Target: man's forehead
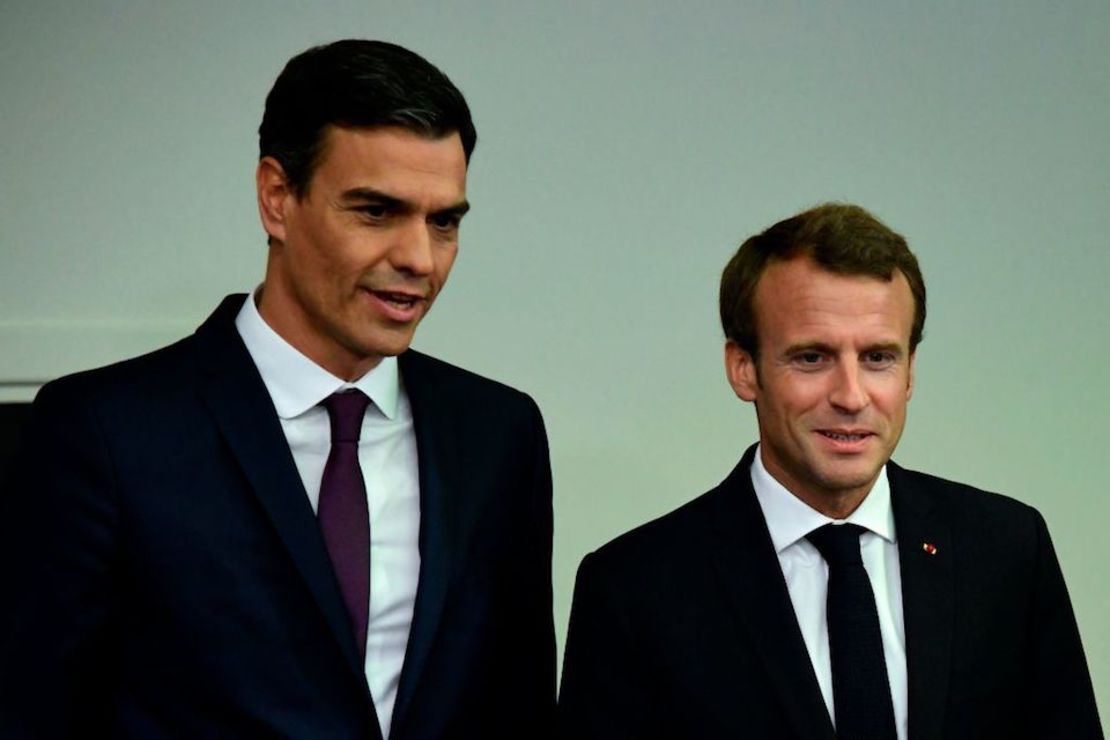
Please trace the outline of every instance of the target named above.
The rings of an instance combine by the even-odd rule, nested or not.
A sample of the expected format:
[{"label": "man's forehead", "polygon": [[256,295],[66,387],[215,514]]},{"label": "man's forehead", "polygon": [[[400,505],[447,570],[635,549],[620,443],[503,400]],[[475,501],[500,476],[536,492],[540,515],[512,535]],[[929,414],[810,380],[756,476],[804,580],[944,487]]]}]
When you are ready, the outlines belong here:
[{"label": "man's forehead", "polygon": [[913,318],[914,300],[906,277],[896,269],[889,280],[866,274],[843,274],[824,269],[808,258],[798,258],[769,264],[757,287],[754,304],[757,322],[761,330],[803,336],[834,328],[856,327],[873,333],[882,331],[902,340],[908,337]]},{"label": "man's forehead", "polygon": [[795,297],[824,296],[835,298],[838,294],[849,295],[869,294],[908,298],[912,303],[913,297],[907,277],[898,269],[893,270],[889,277],[862,272],[845,272],[826,269],[809,257],[802,256],[783,260],[774,260],[768,263],[756,285],[755,298],[765,297],[774,298],[784,294]]},{"label": "man's forehead", "polygon": [[398,127],[348,128],[333,127],[327,137],[312,179],[325,182],[338,191],[378,191],[398,199],[433,196],[436,200],[463,201],[465,197],[467,167],[458,133],[439,138],[432,138]]}]

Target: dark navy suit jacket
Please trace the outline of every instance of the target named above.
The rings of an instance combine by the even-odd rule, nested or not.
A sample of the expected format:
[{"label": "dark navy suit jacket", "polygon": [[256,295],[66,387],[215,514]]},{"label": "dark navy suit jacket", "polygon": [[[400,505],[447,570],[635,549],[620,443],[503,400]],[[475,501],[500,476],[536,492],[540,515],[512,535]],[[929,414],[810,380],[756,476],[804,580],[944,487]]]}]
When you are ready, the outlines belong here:
[{"label": "dark navy suit jacket", "polygon": [[[721,485],[677,510],[619,538],[586,557],[578,572],[560,694],[560,735],[569,740],[745,738],[795,740],[834,740],[835,736],[794,612],[786,584],[749,477],[754,446]],[[1102,737],[1090,679],[1067,592],[1043,519],[1034,509],[1013,500],[888,464],[901,570],[908,678],[908,720],[910,740],[1021,738],[1084,740]]]},{"label": "dark navy suit jacket", "polygon": [[[362,666],[325,548],[270,398],[233,324],[244,296],[232,296],[190,337],[150,355],[49,383],[40,391],[2,525],[4,628],[0,635],[0,732],[1,737],[374,738],[380,735]],[[412,405],[419,461],[421,507],[419,587],[390,735],[394,739],[545,737],[553,726],[555,670],[550,577],[552,525],[550,468],[545,432],[538,409],[526,395],[411,350],[399,358],[400,375]]]}]

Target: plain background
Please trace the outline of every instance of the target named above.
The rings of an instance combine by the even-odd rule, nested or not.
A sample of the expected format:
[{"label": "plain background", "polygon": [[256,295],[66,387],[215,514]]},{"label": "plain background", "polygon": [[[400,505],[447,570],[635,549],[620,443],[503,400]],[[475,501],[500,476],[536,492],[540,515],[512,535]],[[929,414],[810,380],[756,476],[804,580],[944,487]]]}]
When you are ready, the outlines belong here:
[{"label": "plain background", "polygon": [[311,45],[350,36],[383,38],[411,47],[442,67],[469,97],[479,132],[459,261],[414,346],[533,393],[548,422],[556,486],[555,618],[562,641],[576,567],[583,554],[629,528],[669,510],[722,480],[755,434],[754,412],[735,398],[724,379],[715,301],[719,271],[742,239],[806,207],[829,200],[859,202],[906,235],[924,267],[931,303],[907,430],[895,458],[905,465],[1008,494],[1040,508],[1049,523],[1069,584],[1104,716],[1110,712],[1110,582],[1104,567],[1110,506],[1104,474],[1110,415],[1110,296],[1110,5],[1103,0],[1063,2],[797,2],[409,3],[194,0],[190,2],[3,0],[0,20],[0,400],[27,399],[42,380],[153,348],[194,329],[225,293],[249,289],[261,279],[265,248],[253,193],[256,138],[265,93],[287,58]]}]

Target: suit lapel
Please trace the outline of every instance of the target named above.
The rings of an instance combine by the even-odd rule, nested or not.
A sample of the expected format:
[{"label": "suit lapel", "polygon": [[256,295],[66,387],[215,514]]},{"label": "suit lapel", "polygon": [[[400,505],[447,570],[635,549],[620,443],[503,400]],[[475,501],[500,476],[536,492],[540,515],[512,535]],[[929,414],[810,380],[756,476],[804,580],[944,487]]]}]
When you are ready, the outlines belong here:
[{"label": "suit lapel", "polygon": [[908,678],[908,720],[910,740],[930,740],[941,737],[947,696],[954,612],[953,597],[953,551],[950,527],[937,510],[928,494],[913,477],[894,463],[889,463],[888,468],[898,543],[901,575]]},{"label": "suit lapel", "polygon": [[835,740],[834,732],[793,608],[779,562],[751,483],[749,471],[755,448],[751,447],[730,476],[713,493],[714,515],[709,518],[715,555],[712,559],[721,583],[722,591],[728,594],[738,617],[764,665],[767,675],[779,694],[791,725],[798,737],[807,740]]},{"label": "suit lapel", "polygon": [[452,575],[453,554],[459,551],[459,504],[464,498],[465,476],[457,445],[448,427],[448,415],[443,412],[450,399],[442,398],[426,358],[412,350],[400,356],[401,377],[412,407],[418,454],[421,511],[419,545],[421,560],[418,587],[409,639],[393,714],[393,727],[400,728],[410,707],[434,644]]},{"label": "suit lapel", "polygon": [[200,393],[237,462],[311,592],[353,673],[364,683],[363,667],[331,565],[306,494],[272,403],[261,378],[234,326],[234,319],[242,303],[242,296],[229,296],[197,332],[203,366]]}]

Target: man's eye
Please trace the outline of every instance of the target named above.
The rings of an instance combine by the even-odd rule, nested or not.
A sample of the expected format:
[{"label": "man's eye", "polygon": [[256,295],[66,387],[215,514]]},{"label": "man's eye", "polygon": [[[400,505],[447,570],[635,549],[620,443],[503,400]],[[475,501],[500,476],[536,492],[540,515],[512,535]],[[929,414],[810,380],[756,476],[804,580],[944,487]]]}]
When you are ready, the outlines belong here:
[{"label": "man's eye", "polygon": [[460,225],[461,217],[456,214],[437,214],[431,216],[429,220],[433,227],[442,231],[450,231],[455,229]]},{"label": "man's eye", "polygon": [[875,351],[867,353],[865,358],[868,363],[874,365],[886,365],[891,364],[894,360],[894,354],[887,352]]},{"label": "man's eye", "polygon": [[380,220],[385,218],[388,214],[388,209],[385,205],[377,204],[367,204],[358,207],[358,212],[371,220]]},{"label": "man's eye", "polygon": [[804,352],[796,356],[796,359],[799,364],[812,366],[820,364],[823,358],[821,354],[817,352]]}]

